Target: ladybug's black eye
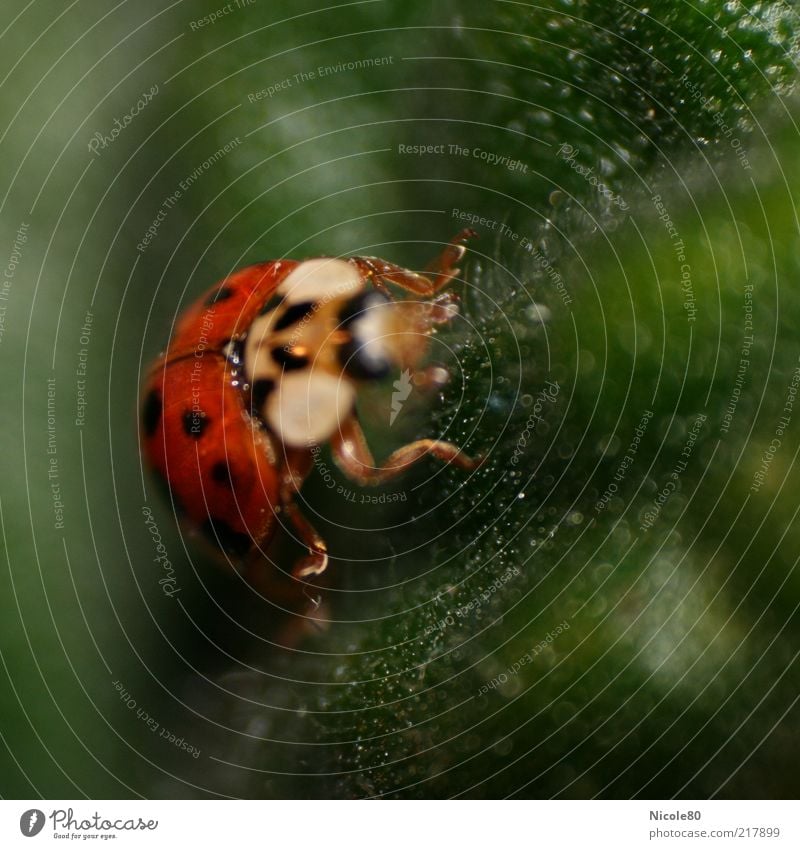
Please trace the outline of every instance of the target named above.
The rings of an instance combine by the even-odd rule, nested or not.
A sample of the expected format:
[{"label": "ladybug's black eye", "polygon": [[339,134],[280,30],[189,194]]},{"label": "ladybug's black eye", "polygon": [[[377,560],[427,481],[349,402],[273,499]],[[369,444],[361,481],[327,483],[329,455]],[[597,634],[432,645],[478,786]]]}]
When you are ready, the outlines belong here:
[{"label": "ladybug's black eye", "polygon": [[339,311],[338,319],[339,317],[340,326],[344,329],[348,329],[352,323],[367,316],[371,310],[380,308],[390,302],[388,298],[380,292],[374,291],[367,291],[347,300]]},{"label": "ladybug's black eye", "polygon": [[339,349],[339,361],[347,375],[357,380],[376,380],[385,377],[390,373],[392,364],[382,351],[376,351],[374,342],[360,342],[352,337],[349,342],[343,343]]}]

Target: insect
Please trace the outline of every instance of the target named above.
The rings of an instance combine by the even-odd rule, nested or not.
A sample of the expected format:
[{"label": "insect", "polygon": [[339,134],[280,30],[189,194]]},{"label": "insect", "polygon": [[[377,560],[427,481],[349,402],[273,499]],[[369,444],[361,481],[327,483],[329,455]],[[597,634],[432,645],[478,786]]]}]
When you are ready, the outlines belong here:
[{"label": "insect", "polygon": [[[356,402],[360,385],[385,377],[397,368],[411,370],[420,385],[433,380],[432,369],[419,368],[435,325],[448,321],[457,313],[457,298],[444,290],[457,274],[472,230],[462,230],[421,275],[375,257],[275,260],[244,268],[223,279],[181,316],[167,351],[152,365],[143,390],[141,435],[146,461],[166,482],[176,506],[215,544],[234,559],[263,551],[279,524],[288,523],[309,551],[295,564],[293,575],[300,579],[321,574],[328,564],[327,546],[293,500],[313,466],[315,447],[328,442],[334,459],[348,477],[360,485],[379,484],[396,476],[428,455],[470,471],[479,464],[453,444],[426,438],[400,447],[379,467],[373,459],[357,417]],[[391,283],[410,294],[398,301],[388,289]]]}]

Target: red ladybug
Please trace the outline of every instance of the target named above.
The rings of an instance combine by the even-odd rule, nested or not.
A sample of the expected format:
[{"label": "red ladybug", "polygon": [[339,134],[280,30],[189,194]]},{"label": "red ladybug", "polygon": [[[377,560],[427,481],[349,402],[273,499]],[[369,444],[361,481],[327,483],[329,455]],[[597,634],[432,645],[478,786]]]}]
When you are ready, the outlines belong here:
[{"label": "red ladybug", "polygon": [[[295,504],[294,497],[313,466],[315,447],[329,441],[335,462],[358,484],[381,484],[429,454],[468,470],[478,465],[450,443],[431,439],[419,440],[394,451],[383,466],[375,465],[354,410],[359,384],[383,378],[397,368],[413,370],[418,384],[432,373],[417,369],[434,326],[454,316],[454,296],[439,293],[458,273],[457,266],[474,231],[461,231],[422,275],[373,257],[278,260],[251,266],[230,275],[186,311],[167,350],[151,368],[142,396],[142,442],[147,461],[165,479],[176,503],[213,543],[235,558],[267,547],[280,517],[289,522],[309,551],[292,570],[299,579],[323,573],[328,559],[326,545]],[[397,301],[385,284],[395,284],[417,297]]]}]

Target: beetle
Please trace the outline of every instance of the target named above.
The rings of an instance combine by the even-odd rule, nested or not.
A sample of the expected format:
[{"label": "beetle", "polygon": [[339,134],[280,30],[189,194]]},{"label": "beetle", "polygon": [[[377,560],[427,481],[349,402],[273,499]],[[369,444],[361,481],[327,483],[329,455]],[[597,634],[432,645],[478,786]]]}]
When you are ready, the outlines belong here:
[{"label": "beetle", "polygon": [[[314,450],[328,442],[335,462],[358,485],[382,484],[429,455],[469,471],[480,464],[449,442],[425,438],[396,449],[381,466],[376,466],[359,423],[355,406],[360,386],[383,378],[395,368],[410,369],[419,385],[434,382],[433,367],[420,368],[431,332],[457,314],[457,297],[444,289],[459,273],[458,265],[474,232],[466,228],[457,234],[422,274],[375,257],[280,259],[246,267],[224,278],[180,316],[169,347],[150,368],[141,397],[141,440],[146,461],[166,483],[176,506],[216,545],[234,559],[264,551],[281,519],[290,523],[307,550],[291,572],[299,580],[322,574],[328,563],[327,546],[293,500],[313,466]],[[395,299],[390,284],[409,294]]]}]

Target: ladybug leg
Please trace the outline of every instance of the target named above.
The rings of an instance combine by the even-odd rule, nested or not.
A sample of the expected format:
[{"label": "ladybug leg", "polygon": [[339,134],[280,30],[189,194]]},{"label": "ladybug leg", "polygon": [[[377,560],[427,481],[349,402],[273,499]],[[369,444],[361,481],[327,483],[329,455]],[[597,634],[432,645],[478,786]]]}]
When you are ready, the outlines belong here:
[{"label": "ladybug leg", "polygon": [[433,291],[437,292],[449,283],[460,271],[458,264],[466,253],[466,244],[468,240],[477,237],[477,232],[469,228],[465,228],[458,233],[432,262],[426,268],[426,273],[434,277]]},{"label": "ladybug leg", "polygon": [[435,259],[428,265],[425,276],[375,257],[355,257],[350,260],[358,267],[360,272],[369,279],[377,290],[390,297],[386,284],[391,283],[415,295],[430,298],[450,282],[459,272],[457,265],[466,253],[466,240],[478,236],[474,230],[467,228],[458,233]]},{"label": "ladybug leg", "polygon": [[392,301],[397,300],[384,281],[388,279],[395,273],[416,276],[414,273],[375,257],[354,257],[349,260],[358,268],[360,274],[368,279],[375,290],[379,292]]},{"label": "ladybug leg", "polygon": [[292,570],[293,577],[300,579],[318,575],[325,571],[328,563],[327,544],[301,512],[294,499],[313,464],[313,457],[309,451],[293,451],[287,453],[286,462],[279,492],[281,512],[291,524],[301,541],[308,549],[308,555],[299,559]]},{"label": "ladybug leg", "polygon": [[349,478],[361,485],[375,485],[380,484],[401,474],[410,466],[421,460],[429,454],[444,462],[452,463],[466,470],[472,470],[478,467],[482,461],[468,457],[459,447],[444,441],[428,439],[418,440],[400,448],[393,452],[382,466],[376,466],[359,423],[354,415],[343,422],[339,431],[331,441],[332,457]]},{"label": "ladybug leg", "polygon": [[292,574],[295,578],[302,579],[322,574],[327,567],[328,557],[326,543],[305,517],[293,501],[288,501],[282,505],[284,512],[302,541],[308,548],[310,554],[301,558],[295,563]]},{"label": "ladybug leg", "polygon": [[434,290],[431,282],[427,277],[400,266],[375,257],[354,257],[349,260],[358,267],[360,273],[367,278],[376,290],[392,300],[396,300],[387,286],[387,282],[393,284],[407,291],[427,298],[431,296]]}]

